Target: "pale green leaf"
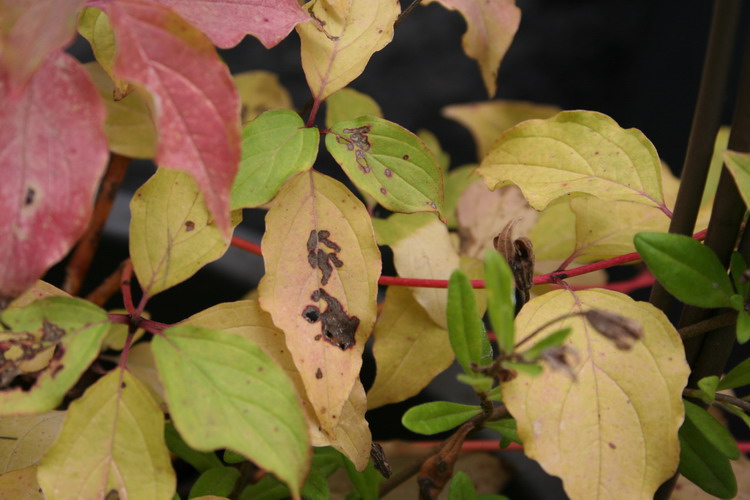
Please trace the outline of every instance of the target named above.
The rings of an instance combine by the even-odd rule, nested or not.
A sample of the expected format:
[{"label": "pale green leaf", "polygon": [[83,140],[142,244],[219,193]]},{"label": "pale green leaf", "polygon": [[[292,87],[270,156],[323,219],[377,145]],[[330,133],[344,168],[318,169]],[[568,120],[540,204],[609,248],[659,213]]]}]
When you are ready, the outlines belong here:
[{"label": "pale green leaf", "polygon": [[95,58],[110,78],[115,82],[114,92],[107,97],[117,100],[125,96],[133,89],[131,85],[115,76],[113,66],[116,49],[116,40],[108,16],[98,9],[94,8],[85,8],[81,13],[78,20],[78,31],[90,44]]},{"label": "pale green leaf", "polygon": [[750,385],[750,357],[734,367],[733,369],[722,378],[717,387],[717,390],[731,389],[747,385]]},{"label": "pale green leaf", "polygon": [[209,495],[228,497],[233,490],[236,483],[240,476],[239,470],[233,467],[219,466],[205,471],[201,474],[193,485],[188,495],[188,499]]},{"label": "pale green leaf", "polygon": [[351,120],[364,116],[371,116],[383,118],[383,114],[380,107],[374,99],[368,95],[351,88],[343,88],[330,95],[326,100],[326,113],[325,124],[328,129],[340,122]]},{"label": "pale green leaf", "polygon": [[481,366],[490,364],[492,360],[492,350],[480,315],[478,311],[473,289],[469,280],[464,272],[457,269],[451,274],[449,282],[447,306],[447,320],[450,343],[459,363],[467,374],[471,375],[475,373],[471,365]]},{"label": "pale green leaf", "polygon": [[489,250],[485,258],[485,282],[488,294],[487,299],[488,305],[487,310],[493,330],[496,336],[499,350],[503,353],[509,354],[513,351],[515,340],[514,318],[515,314],[515,292],[513,275],[505,259],[497,251]]},{"label": "pale green leaf", "polygon": [[448,493],[448,500],[476,500],[477,496],[476,490],[470,477],[464,471],[457,471],[453,476],[450,482]]},{"label": "pale green leaf", "polygon": [[435,401],[412,407],[402,416],[402,424],[408,429],[414,432],[427,435],[435,434],[452,429],[462,424],[468,420],[482,412],[482,408],[477,405],[468,405],[443,401]]},{"label": "pale green leaf", "polygon": [[450,165],[450,155],[442,149],[441,145],[436,135],[427,129],[418,129],[417,135],[434,155],[443,175],[444,179],[448,173]]},{"label": "pale green leaf", "polygon": [[264,112],[275,109],[293,109],[293,102],[290,94],[281,84],[277,75],[268,71],[258,70],[253,70],[232,75],[233,80],[240,98],[242,123],[245,124],[259,116]]}]

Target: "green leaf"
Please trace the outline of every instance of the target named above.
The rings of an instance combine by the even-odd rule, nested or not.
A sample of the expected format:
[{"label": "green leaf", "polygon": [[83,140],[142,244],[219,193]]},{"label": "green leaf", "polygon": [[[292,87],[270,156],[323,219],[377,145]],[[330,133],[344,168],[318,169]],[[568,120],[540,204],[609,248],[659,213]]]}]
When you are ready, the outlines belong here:
[{"label": "green leaf", "polygon": [[220,466],[205,471],[201,474],[193,485],[188,495],[188,499],[209,495],[228,497],[240,476],[238,469],[232,467]]},{"label": "green leaf", "polygon": [[485,280],[487,292],[488,309],[487,309],[491,324],[496,336],[499,350],[508,354],[513,352],[515,341],[514,319],[515,315],[515,295],[513,274],[504,258],[497,251],[489,250],[485,257]]},{"label": "green leaf", "polygon": [[500,384],[489,391],[486,395],[487,399],[492,401],[501,402],[502,402],[502,390]]},{"label": "green leaf", "polygon": [[330,497],[330,491],[328,483],[325,476],[318,469],[311,469],[309,472],[302,489],[302,494],[303,498],[311,500],[328,500]]},{"label": "green leaf", "polygon": [[711,404],[715,400],[716,394],[716,390],[720,379],[716,376],[707,376],[698,381],[697,385],[700,390],[703,394],[701,398],[706,404]]},{"label": "green leaf", "polygon": [[368,95],[351,88],[344,88],[332,94],[325,100],[326,106],[326,111],[325,124],[328,129],[340,122],[351,120],[364,116],[373,116],[379,118],[383,118],[383,114],[380,107],[374,99]]},{"label": "green leaf", "polygon": [[479,375],[470,375],[459,373],[457,376],[457,380],[462,383],[466,384],[472,387],[475,391],[480,392],[485,392],[490,391],[493,387],[494,383],[494,379],[490,377]]},{"label": "green leaf", "polygon": [[510,418],[495,421],[485,422],[484,427],[497,431],[501,436],[500,447],[505,448],[512,442],[522,444],[521,440],[517,433],[517,424],[515,419]]},{"label": "green leaf", "polygon": [[732,253],[730,264],[730,274],[736,290],[743,298],[747,297],[748,293],[750,290],[750,282],[742,277],[745,272],[748,268],[747,264],[744,258],[740,253],[736,251]]},{"label": "green leaf", "polygon": [[730,459],[735,460],[739,458],[739,449],[733,437],[725,426],[719,422],[703,408],[697,405],[685,400],[685,407],[686,421],[689,421],[704,437],[712,446],[724,456]]},{"label": "green leaf", "polygon": [[736,326],[736,331],[737,341],[741,344],[743,344],[750,340],[750,315],[744,310],[740,310],[738,314]]},{"label": "green leaf", "polygon": [[246,487],[239,496],[239,500],[281,500],[289,497],[289,490],[286,485],[271,475],[266,475],[257,483]]},{"label": "green leaf", "polygon": [[463,271],[457,269],[452,272],[449,282],[447,306],[447,323],[451,345],[461,366],[467,374],[473,375],[472,363],[480,366],[489,364],[492,360],[492,349],[485,331],[483,323],[477,309],[476,300],[470,281]]},{"label": "green leaf", "polygon": [[293,111],[281,109],[267,111],[246,125],[242,134],[242,157],[237,175],[232,186],[231,209],[257,207],[272,200],[286,180],[297,172],[305,171],[311,168],[317,156],[319,145],[319,132],[317,128],[305,128],[302,118]]},{"label": "green leaf", "polygon": [[24,359],[44,350],[51,349],[56,353],[37,375],[35,384],[27,391],[19,387],[0,391],[0,415],[41,413],[55,409],[62,401],[65,395],[99,354],[101,344],[109,329],[110,324],[105,311],[84,300],[64,297],[50,297],[36,301],[21,309],[6,309],[2,314],[2,321],[11,332],[1,332],[4,342],[9,348],[3,354],[2,374],[12,379],[13,372],[23,369]]},{"label": "green leaf", "polygon": [[680,448],[680,457],[679,472],[709,494],[722,498],[733,498],[737,493],[737,486],[735,477],[728,458],[720,452],[707,440],[705,436],[691,421],[686,419],[679,432]]},{"label": "green leaf", "polygon": [[339,452],[332,447],[328,446],[324,447],[315,447],[312,459],[312,465],[311,469],[319,470],[326,478],[331,475],[342,466],[343,459],[342,461],[343,454]]},{"label": "green leaf", "polygon": [[476,490],[470,477],[464,471],[457,471],[451,479],[448,494],[448,500],[475,500],[477,496]]},{"label": "green leaf", "polygon": [[724,153],[724,161],[727,168],[733,176],[740,194],[742,198],[745,202],[746,206],[750,206],[750,154],[726,150]]},{"label": "green leaf", "polygon": [[740,408],[734,405],[725,402],[721,402],[722,407],[738,417],[750,428],[750,417]]},{"label": "green leaf", "polygon": [[530,361],[534,361],[538,359],[546,349],[556,347],[562,345],[572,332],[571,327],[566,327],[550,334],[525,351],[523,353],[524,358]]},{"label": "green leaf", "polygon": [[458,225],[456,212],[458,203],[466,189],[480,178],[477,172],[478,164],[471,164],[458,167],[449,171],[445,179],[445,194],[444,211],[449,229],[456,229]]},{"label": "green leaf", "polygon": [[727,389],[731,389],[750,384],[750,357],[734,367],[733,369],[722,378],[717,387],[719,391]]},{"label": "green leaf", "polygon": [[180,458],[194,467],[197,471],[202,473],[210,469],[223,466],[221,462],[213,452],[199,452],[189,447],[184,441],[177,431],[172,423],[168,422],[165,426],[165,440],[169,450]]},{"label": "green leaf", "polygon": [[326,147],[348,176],[357,187],[370,195],[385,208],[397,212],[411,213],[416,212],[442,212],[443,198],[443,181],[441,171],[432,153],[418,137],[397,124],[371,116],[338,123],[332,127],[326,138]]},{"label": "green leaf", "polygon": [[228,450],[224,450],[223,457],[223,461],[228,464],[236,464],[241,463],[247,460],[245,457],[231,450],[227,449]]},{"label": "green leaf", "polygon": [[444,177],[448,172],[450,165],[450,157],[448,153],[443,150],[436,135],[427,129],[421,129],[417,131],[417,135],[434,155]]},{"label": "green leaf", "polygon": [[524,363],[507,361],[503,361],[502,364],[503,368],[506,368],[514,370],[520,373],[526,374],[532,376],[537,376],[542,374],[544,370],[542,366],[538,364],[534,363]]},{"label": "green leaf", "polygon": [[443,401],[436,401],[425,403],[411,408],[402,416],[402,423],[407,429],[420,434],[431,435],[452,429],[462,424],[483,411],[479,405],[468,405]]},{"label": "green leaf", "polygon": [[222,448],[228,448],[240,453],[286,482],[290,487],[293,496],[297,499],[309,462],[310,447],[307,427],[294,386],[282,369],[254,343],[247,339],[231,333],[184,325],[166,329],[163,335],[153,339],[152,348],[174,423],[184,440],[194,449],[206,451]]},{"label": "green leaf", "polygon": [[353,463],[344,456],[343,461],[344,467],[351,482],[354,486],[356,492],[362,500],[376,500],[380,499],[378,486],[384,479],[382,475],[375,469],[371,459],[367,466],[362,472],[357,471]]},{"label": "green leaf", "polygon": [[682,235],[662,233],[638,233],[634,239],[635,247],[658,281],[665,287],[667,291],[679,300],[687,304],[705,308],[730,307],[730,298],[734,293],[731,283],[724,268],[712,250],[692,238]]}]

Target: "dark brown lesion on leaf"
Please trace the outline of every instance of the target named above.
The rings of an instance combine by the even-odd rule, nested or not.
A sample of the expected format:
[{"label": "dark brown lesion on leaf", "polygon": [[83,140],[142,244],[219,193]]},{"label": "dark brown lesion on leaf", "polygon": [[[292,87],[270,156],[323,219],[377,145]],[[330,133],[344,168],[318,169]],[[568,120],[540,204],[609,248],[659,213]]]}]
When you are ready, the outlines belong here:
[{"label": "dark brown lesion on leaf", "polygon": [[[344,264],[335,253],[341,251],[341,247],[336,243],[330,240],[330,232],[325,230],[316,231],[312,230],[308,239],[306,246],[308,254],[307,256],[308,262],[313,269],[320,269],[322,273],[321,285],[326,286],[335,268],[342,268]],[[317,247],[321,244],[334,251],[328,253],[323,249]]]},{"label": "dark brown lesion on leaf", "polygon": [[371,147],[368,135],[371,129],[371,125],[366,125],[356,128],[346,128],[341,131],[345,134],[349,134],[348,137],[340,135],[335,136],[338,143],[346,144],[348,150],[354,152],[356,162],[360,168],[365,173],[369,173],[371,170],[367,161],[367,153]]},{"label": "dark brown lesion on leaf", "polygon": [[185,222],[185,228],[186,232],[189,232],[194,230],[195,228],[195,223],[192,221],[189,220]]},{"label": "dark brown lesion on leaf", "polygon": [[[44,372],[48,372],[54,377],[62,367],[61,359],[64,353],[64,349],[61,343],[66,334],[66,330],[53,322],[44,319],[40,329],[34,332],[2,332],[3,337],[0,341],[0,391],[19,388],[25,391],[30,390],[37,377]],[[54,348],[54,352],[48,364],[41,370],[33,373],[24,368],[25,363],[33,360],[44,351]]]},{"label": "dark brown lesion on leaf", "polygon": [[24,205],[27,206],[33,204],[35,197],[36,192],[32,187],[28,186],[26,190],[24,201]]},{"label": "dark brown lesion on leaf", "polygon": [[343,350],[350,349],[355,343],[355,334],[360,322],[359,318],[355,316],[349,316],[338,299],[329,295],[324,289],[320,288],[312,293],[311,298],[313,301],[318,302],[322,299],[327,305],[326,309],[321,312],[317,306],[311,305],[306,306],[301,315],[309,322],[313,323],[320,321],[323,338],[327,341]]}]

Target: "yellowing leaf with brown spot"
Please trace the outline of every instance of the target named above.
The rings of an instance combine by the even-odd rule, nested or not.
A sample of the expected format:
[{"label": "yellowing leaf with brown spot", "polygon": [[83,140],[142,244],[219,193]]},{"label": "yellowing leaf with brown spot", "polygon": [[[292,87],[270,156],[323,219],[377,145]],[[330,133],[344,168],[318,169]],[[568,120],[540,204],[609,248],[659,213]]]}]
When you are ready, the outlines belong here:
[{"label": "yellowing leaf with brown spot", "polygon": [[22,469],[38,463],[54,442],[62,425],[65,412],[61,411],[53,411],[40,414],[23,416],[0,417],[0,436],[4,436],[0,441],[0,474],[15,470]]},{"label": "yellowing leaf with brown spot", "polygon": [[436,1],[451,10],[458,10],[466,20],[467,30],[462,39],[464,52],[479,63],[484,83],[490,97],[496,94],[498,70],[501,61],[508,49],[520,24],[521,11],[515,4],[515,0],[425,0],[426,5]]},{"label": "yellowing leaf with brown spot", "polygon": [[103,498],[114,489],[120,498],[157,499],[169,500],[174,493],[176,481],[163,435],[164,416],[144,386],[126,370],[116,368],[92,385],[81,398],[71,404],[58,439],[39,465],[38,479],[47,500],[64,499]]},{"label": "yellowing leaf with brown spot", "polygon": [[240,98],[241,106],[241,119],[243,124],[247,123],[266,111],[274,109],[293,109],[292,99],[287,89],[282,86],[276,74],[266,71],[256,70],[239,73],[232,76]]},{"label": "yellowing leaf with brown spot", "polygon": [[0,475],[0,498],[11,500],[13,499],[34,500],[44,500],[44,496],[37,481],[37,466],[31,466],[23,469],[16,470]]},{"label": "yellowing leaf with brown spot", "polygon": [[371,442],[371,436],[367,422],[364,417],[367,405],[362,384],[357,379],[348,400],[344,403],[339,424],[330,436],[322,432],[314,410],[306,395],[303,382],[284,341],[284,333],[274,325],[269,314],[262,309],[256,300],[244,300],[230,303],[223,303],[200,312],[185,320],[186,324],[226,331],[242,336],[254,342],[285,371],[286,375],[292,380],[300,396],[313,446],[332,446],[348,457],[359,470],[363,470],[369,461]]},{"label": "yellowing leaf with brown spot", "polygon": [[314,171],[294,175],[282,188],[266,217],[266,231],[262,243],[266,272],[259,286],[261,306],[272,315],[274,324],[284,331],[286,344],[301,375],[307,394],[324,431],[331,434],[340,421],[342,408],[359,376],[362,352],[376,317],[377,282],[381,268],[380,252],[377,248],[369,215],[360,201],[341,183]]},{"label": "yellowing leaf with brown spot", "polygon": [[454,357],[447,331],[436,324],[414,298],[407,287],[392,286],[388,289],[383,309],[375,326],[373,352],[376,363],[376,378],[368,393],[368,405],[370,409],[402,401],[417,394],[439,374],[450,366]]},{"label": "yellowing leaf with brown spot", "polygon": [[302,65],[314,99],[321,102],[333,93],[347,85],[361,74],[372,55],[384,47],[392,40],[394,23],[400,11],[400,3],[396,0],[351,0],[347,2],[327,0],[313,0],[307,8],[314,21],[297,25],[296,29],[300,37]]},{"label": "yellowing leaf with brown spot", "polygon": [[630,201],[660,208],[667,213],[662,192],[661,167],[654,145],[639,131],[634,129],[623,129],[613,120],[604,114],[588,111],[564,111],[549,119],[526,121],[505,132],[495,144],[478,171],[492,190],[507,184],[518,184],[531,206],[538,210],[544,209],[551,201],[570,193],[586,193],[608,201]]},{"label": "yellowing leaf with brown spot", "polygon": [[629,351],[618,351],[612,342],[600,335],[581,316],[559,322],[544,330],[549,333],[565,326],[573,328],[566,344],[577,350],[579,361],[573,368],[577,378],[576,382],[566,373],[545,368],[542,375],[535,377],[519,374],[517,378],[502,385],[505,404],[516,419],[526,455],[539,462],[548,473],[561,477],[567,494],[572,499],[651,500],[656,489],[675,472],[679,459],[678,430],[683,420],[682,392],[689,374],[680,336],[663,313],[647,303],[634,301],[621,293],[598,289],[573,293],[560,290],[533,299],[524,306],[516,319],[517,338],[522,339],[544,323],[562,314],[595,308],[616,313],[639,322],[644,330],[644,338]]}]

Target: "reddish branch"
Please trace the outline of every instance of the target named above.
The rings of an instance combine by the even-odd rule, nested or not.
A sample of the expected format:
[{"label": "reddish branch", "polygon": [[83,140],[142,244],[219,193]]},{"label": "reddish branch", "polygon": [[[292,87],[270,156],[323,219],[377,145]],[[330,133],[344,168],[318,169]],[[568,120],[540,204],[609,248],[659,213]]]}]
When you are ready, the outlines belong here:
[{"label": "reddish branch", "polygon": [[85,299],[99,306],[103,306],[118,290],[121,284],[121,278],[125,265],[131,260],[127,259],[122,262],[112,274],[108,277],[93,291]]}]

